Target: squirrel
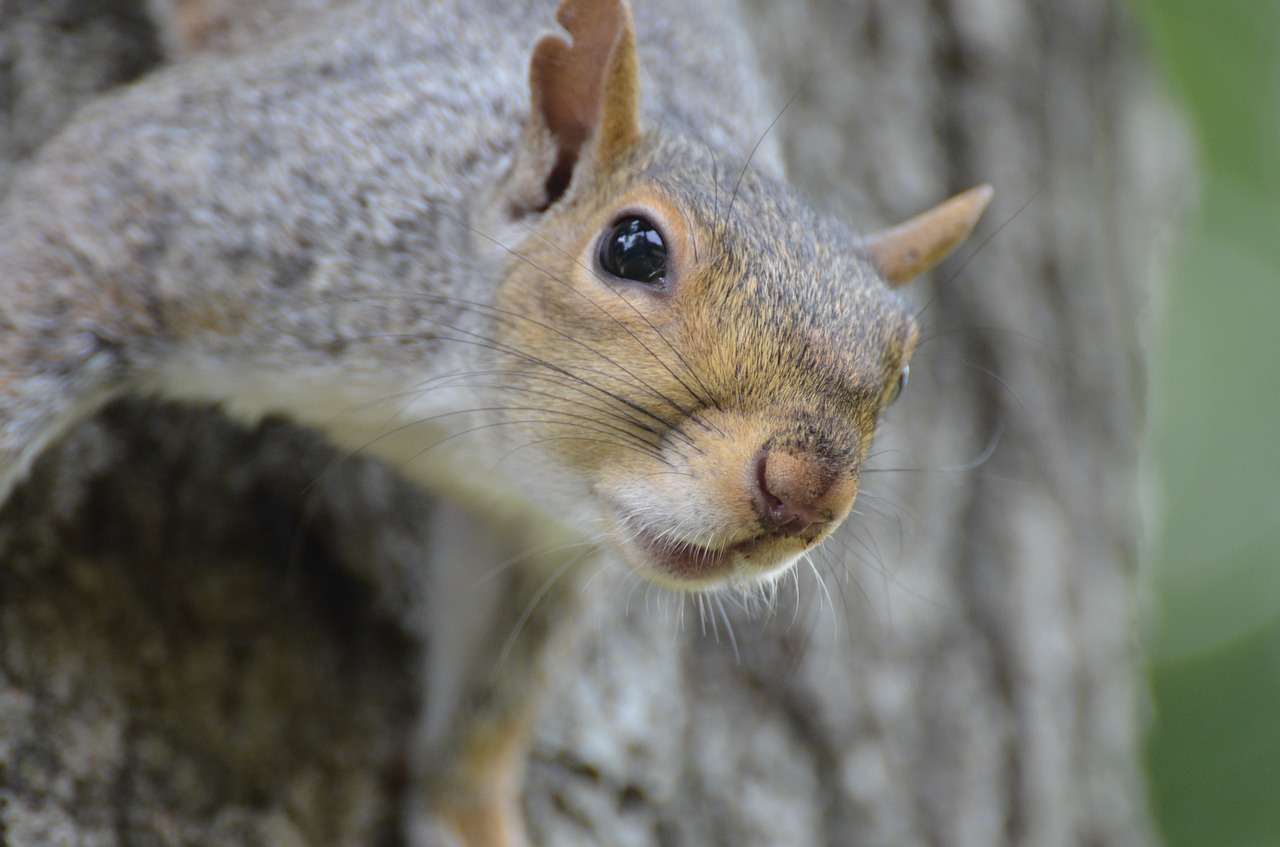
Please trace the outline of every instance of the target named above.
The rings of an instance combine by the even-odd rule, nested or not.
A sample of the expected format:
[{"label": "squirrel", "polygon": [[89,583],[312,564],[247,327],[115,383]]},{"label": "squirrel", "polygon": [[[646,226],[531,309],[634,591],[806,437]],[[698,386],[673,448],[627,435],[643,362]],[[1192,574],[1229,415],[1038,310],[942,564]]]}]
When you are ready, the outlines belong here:
[{"label": "squirrel", "polygon": [[[526,843],[520,811],[521,766],[539,694],[552,670],[556,626],[526,628],[500,675],[484,673],[503,644],[492,630],[543,597],[548,577],[606,558],[674,591],[709,591],[768,583],[830,535],[850,512],[880,415],[902,390],[920,328],[899,286],[930,268],[970,235],[993,193],[988,185],[971,189],[900,225],[866,236],[808,205],[786,182],[780,153],[765,133],[771,111],[728,0],[647,3],[637,23],[626,0],[435,2],[353,0],[215,55],[195,56],[87,105],[16,179],[0,211],[0,501],[9,495],[41,453],[77,422],[125,393],[218,404],[244,421],[278,413],[325,434],[340,450],[377,457],[440,497],[432,571],[458,590],[429,609],[428,697],[415,762],[418,799],[409,839],[494,847]],[[516,599],[468,589],[511,562],[535,575]]]}]

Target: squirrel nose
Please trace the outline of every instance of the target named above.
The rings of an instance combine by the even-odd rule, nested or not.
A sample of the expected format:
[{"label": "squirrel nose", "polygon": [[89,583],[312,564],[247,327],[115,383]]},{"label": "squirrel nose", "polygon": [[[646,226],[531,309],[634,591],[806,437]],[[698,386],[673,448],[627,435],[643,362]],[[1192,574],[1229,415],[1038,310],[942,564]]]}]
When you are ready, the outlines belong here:
[{"label": "squirrel nose", "polygon": [[753,504],[762,522],[778,535],[816,535],[821,528],[843,516],[852,503],[856,490],[853,479],[831,468],[816,457],[761,450],[755,461],[755,487]]}]

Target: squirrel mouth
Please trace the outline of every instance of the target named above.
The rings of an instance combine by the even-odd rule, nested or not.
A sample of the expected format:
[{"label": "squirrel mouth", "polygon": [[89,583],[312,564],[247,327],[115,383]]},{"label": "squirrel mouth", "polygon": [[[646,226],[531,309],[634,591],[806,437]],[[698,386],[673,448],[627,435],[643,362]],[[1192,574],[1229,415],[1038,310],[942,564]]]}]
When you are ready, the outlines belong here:
[{"label": "squirrel mouth", "polygon": [[[757,553],[762,553],[766,538],[750,539],[720,547],[708,547],[681,540],[663,537],[631,524],[631,545],[642,551],[645,566],[655,580],[686,588],[705,587],[710,583],[723,581],[735,571],[735,565],[741,561],[750,562]],[[763,573],[771,568],[758,566],[751,569]]]}]

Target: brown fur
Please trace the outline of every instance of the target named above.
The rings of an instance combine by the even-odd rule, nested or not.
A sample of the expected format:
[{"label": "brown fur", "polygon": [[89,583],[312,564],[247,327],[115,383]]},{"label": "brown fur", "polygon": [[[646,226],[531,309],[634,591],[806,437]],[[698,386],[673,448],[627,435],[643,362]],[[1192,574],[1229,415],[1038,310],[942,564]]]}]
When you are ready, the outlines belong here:
[{"label": "brown fur", "polygon": [[527,748],[531,714],[525,712],[498,726],[471,734],[466,748],[461,752],[462,772],[452,774],[449,783],[432,787],[432,809],[442,825],[467,847],[503,847],[524,844],[523,817],[520,807],[520,780]]}]

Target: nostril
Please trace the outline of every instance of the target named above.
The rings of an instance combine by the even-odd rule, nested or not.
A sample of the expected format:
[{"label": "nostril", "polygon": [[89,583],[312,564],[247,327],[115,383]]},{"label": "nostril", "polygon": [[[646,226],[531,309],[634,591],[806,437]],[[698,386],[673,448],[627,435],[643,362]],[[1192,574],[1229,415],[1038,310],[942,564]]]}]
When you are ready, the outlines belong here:
[{"label": "nostril", "polygon": [[811,504],[804,503],[802,498],[788,492],[785,486],[776,481],[771,485],[769,478],[769,465],[767,452],[761,452],[756,461],[755,473],[756,489],[756,507],[762,518],[779,534],[794,535],[802,533],[818,520],[816,513]]}]

